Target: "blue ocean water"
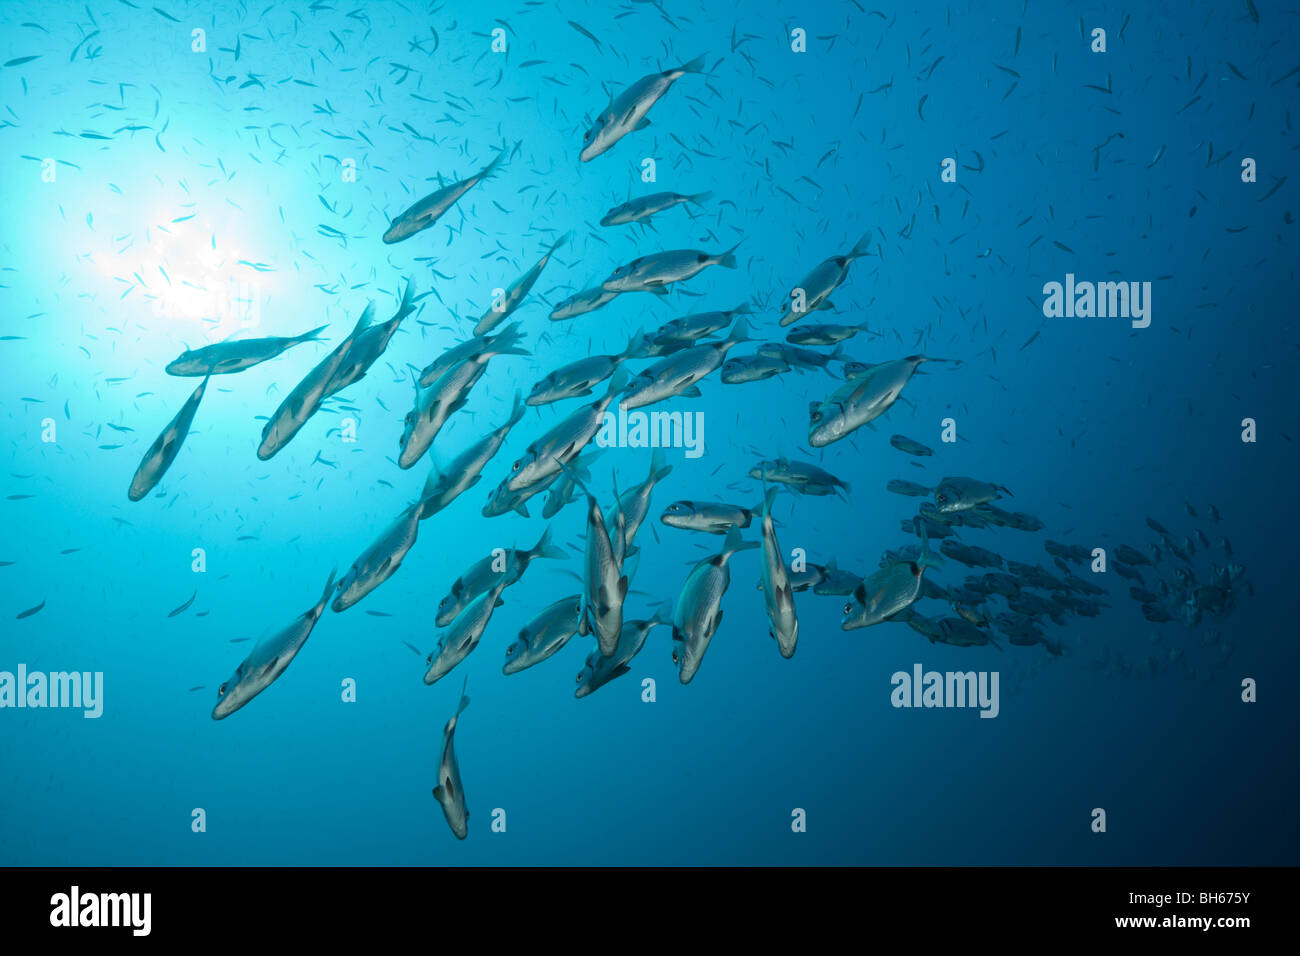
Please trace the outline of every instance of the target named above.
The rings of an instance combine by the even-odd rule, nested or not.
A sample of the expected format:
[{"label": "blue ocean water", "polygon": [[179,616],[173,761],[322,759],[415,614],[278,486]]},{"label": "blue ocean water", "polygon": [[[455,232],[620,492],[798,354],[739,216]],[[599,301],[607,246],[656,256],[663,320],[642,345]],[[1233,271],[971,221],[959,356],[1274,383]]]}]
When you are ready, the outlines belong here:
[{"label": "blue ocean water", "polygon": [[[1295,864],[1296,660],[1289,492],[1295,478],[1295,6],[976,3],[876,9],[873,3],[192,4],[99,2],[3,4],[3,250],[0,672],[102,672],[102,717],[71,709],[0,708],[0,861],[9,864]],[[872,244],[813,322],[868,324],[843,350],[869,364],[916,354],[959,361],[926,364],[883,418],[823,450],[808,448],[808,408],[842,385],[840,364],[739,386],[705,378],[699,398],[672,398],[663,408],[703,413],[704,454],[671,448],[638,543],[627,617],[649,617],[723,539],[664,526],[657,516],[674,499],[758,502],[754,464],[781,456],[817,463],[851,485],[846,497],[780,494],[774,507],[781,547],[864,575],[917,538],[904,529],[921,502],[885,491],[888,481],[973,476],[1011,489],[996,505],[1037,515],[1044,531],[958,527],[959,540],[1061,574],[1043,542],[1107,549],[1111,570],[1070,569],[1106,591],[1099,615],[1042,624],[1065,647],[933,644],[905,622],[841,631],[842,598],[796,592],[801,640],[788,661],[769,637],[755,550],[734,555],[722,624],[693,682],[678,683],[669,628],[654,629],[627,674],[580,701],[572,693],[592,638],[575,636],[552,660],[504,677],[504,649],[538,609],[579,588],[586,513],[580,497],[549,523],[568,560],[539,560],[505,593],[478,648],[432,688],[422,682],[438,602],[461,572],[496,548],[533,546],[547,525],[536,497],[530,516],[483,517],[482,503],[531,441],[587,399],[529,410],[472,490],[426,522],[398,572],[351,610],[326,612],[290,668],[240,712],[212,721],[217,691],[256,642],[304,612],[420,492],[430,465],[396,466],[412,376],[466,336],[492,299],[570,232],[516,314],[531,356],[499,356],[433,444],[440,464],[506,420],[514,393],[580,356],[621,352],[631,335],[690,313],[750,303],[752,337],[780,343],[779,311],[800,277],[868,234]],[[1191,625],[1148,622],[1113,568],[1118,545],[1163,545],[1147,517],[1198,549],[1191,561],[1242,564],[1233,613]],[[268,462],[255,455],[265,417],[350,330],[370,300],[385,321],[408,279],[422,299],[365,378],[331,400]],[[324,339],[237,374],[213,376],[177,460],[142,502],[126,496],[136,465],[200,380],[165,374],[176,355],[232,336],[295,335],[325,324]],[[549,309],[639,256],[669,249],[725,250],[739,241],[737,269],[711,267],[662,296],[628,292],[596,312],[552,323]],[[639,129],[590,162],[579,162],[583,131],[624,87],[704,54],[707,72],[678,78]],[[892,674],[924,670],[999,672],[1000,710],[893,707]],[[1150,322],[1044,315],[1044,284],[1081,280],[1151,282]],[[475,174],[504,148],[509,158],[433,227],[393,246],[379,240],[394,216],[441,184]],[[463,679],[471,699],[454,736],[470,816],[468,839],[457,842],[430,792]],[[608,448],[590,465],[602,505],[646,476],[650,449]],[[638,225],[598,226],[604,212],[629,198],[663,190],[713,196]],[[929,577],[952,589],[982,572],[949,560]],[[888,443],[897,432],[935,450],[914,460]],[[915,608],[936,620],[953,609],[930,597]]]}]

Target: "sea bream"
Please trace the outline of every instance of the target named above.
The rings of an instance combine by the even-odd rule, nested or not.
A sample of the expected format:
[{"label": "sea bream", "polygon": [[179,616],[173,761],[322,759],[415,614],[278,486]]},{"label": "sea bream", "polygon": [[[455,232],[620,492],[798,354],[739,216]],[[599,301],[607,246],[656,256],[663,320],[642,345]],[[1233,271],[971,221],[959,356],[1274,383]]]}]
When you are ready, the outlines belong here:
[{"label": "sea bream", "polygon": [[714,254],[692,249],[670,250],[640,257],[616,269],[601,285],[607,291],[621,293],[643,291],[666,294],[668,285],[692,278],[708,267],[715,265],[730,269],[738,267],[734,252],[740,242],[723,252]]},{"label": "sea bream", "polygon": [[[947,477],[941,481],[934,491],[935,504],[939,513],[946,514],[968,510],[1001,498],[1004,493],[1010,496],[1011,492],[1003,486],[967,477]],[[1076,550],[1070,554],[1080,553],[1084,556],[1078,560],[1088,560],[1088,554],[1078,546],[1073,546]]]},{"label": "sea bream", "polygon": [[[578,634],[595,636],[601,654],[606,657],[613,654],[621,632],[623,620],[623,605],[628,589],[628,579],[621,569],[621,561],[615,555],[611,536],[598,501],[576,475],[575,477],[586,496],[588,505],[583,560],[582,612],[579,619]],[[622,537],[621,514],[614,534]]]},{"label": "sea bream", "polygon": [[730,326],[736,316],[751,313],[751,308],[746,302],[730,310],[695,313],[670,321],[656,331],[653,336],[653,342],[658,345],[672,345],[680,343],[685,346],[694,344],[698,340]]},{"label": "sea bream", "polygon": [[405,556],[415,544],[423,503],[422,499],[407,507],[399,516],[356,560],[339,584],[339,593],[331,605],[334,612],[340,612],[354,605],[394,574],[400,566]]},{"label": "sea bream", "polygon": [[494,586],[471,601],[461,614],[457,615],[442,636],[436,649],[426,660],[428,666],[423,678],[425,685],[433,685],[461,662],[478,646],[496,607],[502,604],[501,593],[509,583],[504,575],[499,575]]},{"label": "sea bream", "polygon": [[327,387],[324,397],[329,397],[363,378],[376,361],[382,356],[404,318],[416,311],[414,303],[412,283],[408,280],[396,313],[386,322],[366,328],[357,338]]},{"label": "sea bream", "polygon": [[552,656],[570,640],[577,632],[583,604],[581,595],[574,594],[560,599],[541,611],[520,630],[515,640],[506,648],[503,674],[510,675],[531,667]]},{"label": "sea bream", "polygon": [[258,641],[252,650],[228,681],[219,686],[218,699],[211,716],[215,720],[221,720],[242,707],[264,690],[282,674],[304,645],[325,608],[335,584],[335,572],[331,572],[320,600],[281,631]]},{"label": "sea bream", "polygon": [[539,558],[561,559],[567,557],[566,552],[551,544],[551,531],[549,525],[534,547],[526,551],[515,549],[497,549],[474,564],[454,582],[449,592],[439,603],[434,623],[441,628],[448,625],[477,597],[491,590],[499,581],[508,586],[518,581],[532,561]]},{"label": "sea bream", "polygon": [[519,333],[508,330],[495,338],[491,346],[479,348],[474,354],[454,365],[426,389],[422,390],[417,386],[415,406],[406,416],[403,433],[399,442],[401,450],[398,460],[399,467],[409,469],[424,455],[441,429],[452,414],[464,407],[473,388],[485,373],[488,363],[493,357],[503,354],[519,354],[518,342],[523,338]]},{"label": "sea bream", "polygon": [[413,204],[393,219],[381,240],[386,244],[398,243],[430,227],[456,203],[462,196],[481,181],[491,176],[507,155],[509,149],[503,149],[491,162],[476,174],[463,180],[442,187]]},{"label": "sea bream", "polygon": [[699,501],[681,500],[669,504],[660,517],[661,523],[671,527],[720,535],[726,535],[733,527],[748,528],[753,518],[761,509],[762,505],[751,508],[724,503]]},{"label": "sea bream", "polygon": [[561,472],[562,466],[572,461],[598,433],[604,421],[607,408],[614,399],[626,387],[627,377],[624,368],[619,368],[611,377],[606,393],[602,398],[576,410],[527,446],[521,457],[514,462],[509,473],[500,486],[499,493],[535,487],[544,481],[548,481]]},{"label": "sea bream", "polygon": [[518,346],[518,342],[522,340],[518,323],[513,323],[496,335],[478,336],[472,337],[448,349],[421,371],[418,382],[421,387],[428,387],[436,381],[448,370],[459,363],[487,351],[494,351],[498,354],[504,354],[528,356],[531,352]]},{"label": "sea bream", "polygon": [[749,340],[747,324],[743,318],[737,321],[731,333],[726,339],[694,346],[664,358],[645,369],[630,381],[618,404],[630,411],[680,395],[696,397],[699,393],[696,383],[721,367],[727,352],[738,344]]},{"label": "sea bream", "polygon": [[491,331],[514,312],[520,306],[535,284],[552,256],[568,239],[569,235],[565,234],[555,241],[543,257],[523,275],[505,289],[478,321],[473,331],[474,336],[481,336]]},{"label": "sea bream", "polygon": [[781,657],[788,659],[794,655],[798,638],[799,628],[792,590],[782,552],[777,539],[771,511],[778,489],[768,488],[765,482],[765,497],[761,528],[762,558],[760,564],[760,585],[763,591],[767,615],[770,623],[769,634],[777,643]]},{"label": "sea bream", "polygon": [[580,291],[564,299],[553,308],[549,316],[550,321],[558,321],[569,319],[598,309],[617,297],[619,293],[610,291],[600,287]]},{"label": "sea bream", "polygon": [[672,192],[659,192],[629,200],[609,210],[600,221],[600,225],[609,226],[625,224],[647,220],[652,216],[680,204],[690,203],[698,205],[712,196],[710,190],[692,195],[685,195]]},{"label": "sea bream", "polygon": [[824,447],[847,436],[860,427],[878,418],[890,409],[921,363],[932,360],[920,354],[874,366],[859,376],[851,378],[826,400],[810,404],[809,444],[814,447]]},{"label": "sea bream", "polygon": [[805,324],[787,334],[786,341],[794,345],[813,346],[829,346],[837,344],[855,336],[860,332],[869,332],[868,323],[864,322],[858,325],[830,324]]},{"label": "sea bream", "polygon": [[[543,519],[550,519],[572,500],[577,486],[575,475],[585,481],[590,477],[586,462],[576,458],[565,471],[549,487],[542,514]],[[589,461],[599,455],[598,451],[586,456]]]},{"label": "sea bream", "polygon": [[461,494],[478,483],[483,469],[499,450],[511,430],[522,419],[525,409],[520,393],[516,391],[510,416],[504,424],[463,451],[444,467],[433,466],[423,495],[424,505],[421,515],[422,521],[444,509]]},{"label": "sea bream", "polygon": [[583,135],[583,146],[579,156],[581,162],[588,162],[608,150],[627,134],[650,125],[646,115],[656,102],[666,94],[676,80],[689,73],[703,73],[706,61],[702,55],[679,67],[645,76],[628,87],[610,102],[608,106],[598,114],[592,126]]},{"label": "sea bream", "polygon": [[291,391],[264,426],[257,456],[261,461],[269,460],[288,443],[319,408],[337,371],[343,366],[352,346],[367,328],[373,316],[374,306],[372,301],[358,321],[352,332]]},{"label": "sea bream", "polygon": [[922,550],[917,560],[896,560],[887,562],[882,568],[865,578],[861,585],[857,587],[843,608],[842,630],[860,629],[878,624],[911,607],[923,594],[925,570],[942,566],[942,559],[929,550],[927,537],[922,536]]},{"label": "sea bream", "polygon": [[793,367],[781,358],[757,354],[730,358],[724,362],[720,375],[723,384],[742,384],[765,380],[791,371]]},{"label": "sea bream", "polygon": [[673,617],[673,663],[677,666],[680,682],[685,685],[693,679],[723,618],[721,603],[730,581],[729,560],[737,552],[760,547],[760,543],[743,541],[738,530],[732,526],[720,552],[698,563],[689,574],[677,599]]},{"label": "sea bream", "polygon": [[168,375],[187,377],[236,373],[274,358],[291,348],[302,343],[319,340],[319,334],[328,326],[321,326],[300,335],[291,337],[268,337],[240,340],[228,340],[194,350],[187,350],[167,365],[165,370]]},{"label": "sea bream", "polygon": [[205,377],[187,400],[180,410],[159,435],[143,457],[134,474],[128,492],[129,501],[140,501],[155,487],[174,462],[187,436],[202,398],[205,393],[209,378]]},{"label": "sea bream", "polygon": [[648,475],[644,481],[622,493],[611,507],[605,518],[606,527],[615,531],[611,538],[616,562],[621,567],[626,557],[633,555],[637,550],[633,543],[636,534],[649,512],[651,496],[656,485],[667,477],[672,471],[672,466],[665,464],[662,449],[656,449],[652,452]]},{"label": "sea bream", "polygon": [[787,304],[779,324],[784,327],[795,323],[812,311],[834,308],[828,297],[847,278],[850,265],[857,259],[868,255],[870,232],[861,237],[849,253],[828,258],[817,266],[790,291]]},{"label": "sea bream", "polygon": [[749,476],[761,480],[765,474],[767,480],[789,485],[795,492],[817,496],[839,495],[847,500],[847,495],[851,490],[849,483],[838,478],[818,466],[806,462],[794,461],[783,456],[773,460],[760,462],[749,470]]},{"label": "sea bream", "polygon": [[591,395],[595,385],[609,378],[623,363],[634,355],[636,347],[642,336],[642,332],[636,332],[623,353],[608,355],[588,355],[551,372],[535,384],[526,401],[528,406],[539,406],[570,398]]},{"label": "sea bream", "polygon": [[603,656],[597,648],[589,653],[582,670],[577,674],[577,685],[574,696],[578,699],[584,698],[614,679],[629,672],[631,659],[642,650],[649,633],[656,626],[671,623],[671,608],[661,608],[648,620],[625,621],[613,655]]},{"label": "sea bream", "polygon": [[442,808],[447,823],[458,839],[465,839],[468,832],[468,810],[462,785],[459,767],[454,747],[454,734],[460,716],[469,705],[470,700],[466,694],[467,682],[466,678],[456,712],[444,727],[438,772],[438,783],[432,791],[432,795]]}]

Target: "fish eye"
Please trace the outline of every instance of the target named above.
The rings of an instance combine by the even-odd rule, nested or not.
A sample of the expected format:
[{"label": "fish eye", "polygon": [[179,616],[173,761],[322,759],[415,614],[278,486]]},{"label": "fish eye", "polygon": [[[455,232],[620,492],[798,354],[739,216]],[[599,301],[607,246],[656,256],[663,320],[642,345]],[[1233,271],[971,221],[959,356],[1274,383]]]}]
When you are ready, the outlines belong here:
[{"label": "fish eye", "polygon": [[223,683],[218,690],[218,696],[220,697],[225,695],[227,687],[227,683]]},{"label": "fish eye", "polygon": [[676,665],[679,661],[679,657],[678,653],[675,648],[672,652],[672,662]]},{"label": "fish eye", "polygon": [[512,466],[512,470],[516,471],[520,469],[521,465],[521,460],[515,460]]},{"label": "fish eye", "polygon": [[852,607],[853,607],[851,602],[844,604],[843,613],[848,614],[852,612]]},{"label": "fish eye", "polygon": [[582,683],[583,674],[584,673],[580,672],[576,675],[576,683]]},{"label": "fish eye", "polygon": [[936,501],[941,502],[946,502],[948,497],[944,494],[940,494],[936,496]]}]

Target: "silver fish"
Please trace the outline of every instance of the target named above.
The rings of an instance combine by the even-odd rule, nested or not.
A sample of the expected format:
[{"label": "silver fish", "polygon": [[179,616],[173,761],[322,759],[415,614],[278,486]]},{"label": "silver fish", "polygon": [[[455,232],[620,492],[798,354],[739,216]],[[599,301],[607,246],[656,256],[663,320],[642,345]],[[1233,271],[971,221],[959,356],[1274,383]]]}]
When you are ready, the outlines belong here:
[{"label": "silver fish", "polygon": [[264,426],[257,455],[260,460],[268,460],[286,445],[319,408],[338,369],[342,367],[353,344],[369,325],[375,305],[371,302],[351,333],[291,391]]},{"label": "silver fish", "polygon": [[1011,495],[1010,491],[1002,486],[967,477],[947,477],[942,480],[934,491],[937,510],[942,514],[948,514],[973,509],[981,505],[1001,498],[1003,493]]},{"label": "silver fish", "polygon": [[329,397],[363,378],[372,365],[381,357],[404,318],[416,311],[414,304],[412,283],[408,280],[400,303],[394,316],[385,322],[368,328],[359,335],[326,389],[325,397]]},{"label": "silver fish", "polygon": [[492,174],[507,155],[509,149],[503,149],[501,153],[477,174],[434,191],[409,207],[393,219],[381,240],[386,244],[396,243],[430,227],[456,203],[467,191]]},{"label": "silver fish", "polygon": [[691,347],[654,363],[631,380],[619,404],[629,410],[635,409],[681,395],[693,395],[697,393],[696,383],[720,367],[728,351],[735,346],[749,340],[747,324],[743,318],[737,321],[731,333],[726,339]]},{"label": "silver fish", "polygon": [[513,313],[520,306],[535,284],[552,256],[568,239],[569,235],[565,234],[558,239],[541,259],[522,276],[504,290],[502,294],[479,320],[472,333],[476,336],[482,336],[492,330]]},{"label": "silver fish", "polygon": [[503,673],[507,675],[517,673],[551,657],[563,647],[577,631],[582,609],[582,596],[575,594],[560,599],[541,611],[520,630],[515,641],[505,650],[506,662],[503,667]]},{"label": "silver fish", "polygon": [[671,623],[671,609],[662,607],[651,619],[624,622],[614,654],[603,656],[597,648],[589,653],[583,668],[577,675],[577,685],[574,696],[579,699],[587,696],[614,679],[629,672],[631,659],[642,650],[649,633],[656,626]]},{"label": "silver fish", "polygon": [[277,634],[261,639],[237,669],[230,679],[219,687],[218,700],[211,715],[214,720],[220,720],[242,707],[264,690],[282,674],[304,645],[324,610],[335,583],[335,572],[331,572],[323,593],[319,601]]},{"label": "silver fish", "polygon": [[434,623],[441,628],[448,625],[477,597],[491,590],[499,581],[503,588],[517,582],[531,562],[539,558],[561,559],[567,557],[567,553],[551,544],[551,530],[548,526],[535,546],[527,551],[516,549],[499,549],[479,560],[454,582],[448,594],[440,601]]},{"label": "silver fish", "polygon": [[550,373],[534,385],[526,403],[530,406],[539,406],[570,398],[590,395],[595,385],[609,378],[619,366],[633,355],[643,333],[638,332],[629,342],[625,352],[615,355],[590,355],[570,363]]},{"label": "silver fish", "polygon": [[426,658],[428,667],[423,678],[425,685],[433,685],[462,661],[478,646],[496,607],[503,603],[499,597],[509,582],[501,575],[495,586],[480,595],[467,605],[463,614],[458,615],[441,637],[437,649]]},{"label": "silver fish", "polygon": [[671,503],[660,516],[660,521],[667,526],[721,535],[727,534],[732,527],[748,528],[753,518],[761,509],[761,505],[751,508],[722,503],[682,500]]},{"label": "silver fish", "polygon": [[513,354],[521,335],[507,331],[495,339],[491,346],[478,349],[474,354],[448,369],[439,379],[422,392],[417,387],[415,407],[407,414],[400,442],[401,452],[398,459],[399,468],[408,469],[418,462],[452,414],[464,407],[473,388],[485,373],[489,360],[500,354]]},{"label": "silver fish", "polygon": [[679,343],[692,344],[697,340],[728,327],[737,315],[748,314],[752,311],[748,303],[743,303],[730,310],[706,312],[687,315],[667,323],[656,332],[653,339],[654,343],[660,345],[669,345]]},{"label": "silver fish", "polygon": [[601,226],[610,226],[624,224],[647,220],[652,216],[680,204],[690,203],[697,205],[708,199],[712,194],[710,190],[692,195],[685,195],[672,192],[660,192],[632,199],[610,209],[600,221]]},{"label": "silver fish", "polygon": [[771,508],[778,489],[765,487],[765,498],[761,528],[762,558],[760,565],[761,584],[770,625],[768,634],[776,640],[782,657],[788,659],[794,655],[798,638],[799,626],[791,586],[771,515]]},{"label": "silver fish", "polygon": [[929,550],[927,539],[923,536],[923,549],[916,561],[899,560],[887,562],[882,568],[869,576],[855,590],[843,609],[842,630],[858,629],[878,624],[907,609],[921,597],[924,589],[924,572],[929,568],[942,566],[942,559]]},{"label": "silver fish", "polygon": [[213,374],[230,374],[239,372],[274,358],[296,345],[311,341],[319,341],[319,334],[328,326],[321,326],[295,337],[269,337],[221,342],[194,350],[187,350],[166,366],[165,373],[175,376],[205,376]]},{"label": "silver fish", "polygon": [[[621,562],[615,555],[614,547],[598,501],[575,475],[586,496],[588,505],[583,566],[582,611],[577,632],[582,636],[595,635],[602,656],[612,656],[618,643],[623,623],[623,605],[628,589],[628,578],[621,570]],[[620,538],[623,532],[621,516],[615,532]]]},{"label": "silver fish", "polygon": [[811,403],[809,441],[812,447],[823,447],[844,438],[858,428],[878,418],[891,408],[919,365],[931,359],[917,355],[875,366],[860,376],[850,379],[825,401]]},{"label": "silver fish", "polygon": [[394,574],[400,566],[405,556],[415,544],[423,502],[418,501],[406,509],[356,560],[339,584],[339,593],[331,605],[334,612],[340,612],[354,605]]},{"label": "silver fish", "polygon": [[779,324],[784,327],[795,323],[809,313],[821,309],[834,308],[828,297],[847,277],[850,265],[857,259],[867,255],[871,235],[868,231],[863,235],[848,254],[830,257],[818,265],[791,290],[785,310]]},{"label": "silver fish", "polygon": [[472,337],[448,349],[433,362],[422,370],[419,379],[420,387],[427,387],[435,382],[448,370],[463,361],[490,350],[503,354],[529,356],[531,352],[518,346],[518,342],[522,340],[518,323],[513,323],[496,336]]},{"label": "silver fish", "polygon": [[560,473],[562,466],[572,461],[600,431],[608,406],[627,384],[627,376],[623,368],[618,368],[611,378],[606,394],[600,399],[576,410],[529,445],[520,458],[513,463],[510,472],[502,484],[504,490],[517,491],[538,485]]},{"label": "silver fish", "polygon": [[671,473],[672,467],[664,464],[664,456],[661,449],[655,449],[652,454],[648,476],[642,483],[624,492],[612,507],[605,519],[606,527],[618,529],[613,543],[616,563],[621,567],[626,557],[636,553],[633,540],[649,511],[651,496],[656,485]]},{"label": "silver fish", "polygon": [[728,533],[722,549],[719,553],[698,563],[690,573],[677,599],[673,619],[673,662],[677,665],[680,683],[690,683],[697,672],[703,657],[723,618],[721,602],[730,582],[729,559],[736,552],[760,547],[759,542],[744,542],[736,528],[732,527]]},{"label": "silver fish", "polygon": [[607,151],[628,133],[649,125],[646,115],[658,100],[665,95],[676,80],[689,73],[703,73],[706,61],[702,55],[677,68],[647,75],[629,86],[598,115],[593,124],[584,134],[580,160],[586,162]]},{"label": "silver fish", "polygon": [[468,833],[468,820],[469,814],[462,785],[459,767],[454,748],[454,734],[460,716],[469,705],[470,700],[466,694],[467,682],[466,678],[457,710],[444,727],[438,773],[438,783],[431,793],[441,807],[449,826],[458,839],[465,839]]},{"label": "silver fish", "polygon": [[128,492],[129,501],[139,501],[155,487],[174,462],[186,438],[206,389],[209,380],[206,376],[175,416],[158,436],[142,459],[134,474]]},{"label": "silver fish", "polygon": [[557,321],[568,319],[593,311],[603,306],[617,297],[619,293],[596,287],[578,292],[561,301],[552,310],[549,316],[550,320]]},{"label": "silver fish", "polygon": [[619,293],[642,291],[665,293],[667,286],[673,283],[690,279],[709,266],[718,265],[732,270],[737,267],[735,251],[739,243],[722,253],[713,254],[691,249],[671,250],[640,257],[616,269],[601,285],[604,290]]},{"label": "silver fish", "polygon": [[868,323],[864,322],[858,325],[828,324],[807,324],[787,334],[786,341],[794,345],[829,346],[842,342],[862,332],[868,332]]},{"label": "silver fish", "polygon": [[817,496],[825,496],[837,493],[846,500],[851,488],[849,484],[817,466],[810,463],[793,461],[783,456],[774,460],[761,462],[750,469],[749,476],[761,480],[765,472],[767,480],[789,485],[795,492]]},{"label": "silver fish", "polygon": [[479,482],[483,469],[499,450],[511,430],[521,419],[525,410],[520,394],[516,392],[510,417],[504,424],[463,451],[444,468],[433,467],[423,496],[424,504],[421,516],[423,520],[444,509],[461,494]]},{"label": "silver fish", "polygon": [[725,384],[741,384],[765,380],[791,371],[792,367],[781,358],[757,355],[726,359],[721,370],[721,381]]}]

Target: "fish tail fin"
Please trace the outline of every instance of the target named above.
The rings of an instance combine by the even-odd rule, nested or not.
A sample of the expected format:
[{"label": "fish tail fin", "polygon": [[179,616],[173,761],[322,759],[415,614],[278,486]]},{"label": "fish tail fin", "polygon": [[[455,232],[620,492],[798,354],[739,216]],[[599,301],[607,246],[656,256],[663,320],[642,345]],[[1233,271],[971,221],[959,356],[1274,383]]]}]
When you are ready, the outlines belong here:
[{"label": "fish tail fin", "polygon": [[735,255],[735,251],[743,241],[743,238],[729,249],[722,253],[717,257],[716,264],[726,268],[733,269],[737,268],[737,259]]},{"label": "fish tail fin", "polygon": [[328,324],[326,324],[304,333],[293,338],[296,345],[310,341],[319,341],[321,333],[328,328]]},{"label": "fish tail fin", "polygon": [[753,314],[753,309],[750,302],[747,301],[740,304],[730,311],[732,315],[744,315]]},{"label": "fish tail fin", "polygon": [[609,381],[609,385],[606,392],[606,402],[612,401],[614,396],[625,390],[630,379],[629,373],[621,366],[613,373]]},{"label": "fish tail fin", "polygon": [[573,233],[569,232],[566,232],[559,237],[551,246],[546,255],[548,257],[554,254],[558,249],[566,244],[570,239]]},{"label": "fish tail fin", "polygon": [[414,290],[414,281],[407,277],[406,282],[397,312],[393,318],[399,321],[415,311],[413,294]]},{"label": "fish tail fin", "polygon": [[468,677],[467,674],[463,681],[462,692],[455,716],[458,717],[466,710],[470,703],[470,699],[467,694],[467,687]]},{"label": "fish tail fin", "polygon": [[847,360],[846,355],[843,349],[843,343],[838,343],[827,357],[828,363],[833,361],[842,362]]},{"label": "fish tail fin", "polygon": [[695,204],[699,204],[711,198],[713,194],[712,190],[708,190],[695,194],[686,196],[688,201]]},{"label": "fish tail fin", "polygon": [[943,567],[943,557],[930,549],[927,525],[921,516],[917,514],[914,518],[914,528],[921,541],[921,552],[917,562],[918,569]]},{"label": "fish tail fin", "polygon": [[482,169],[476,178],[479,181],[489,178],[494,174],[500,165],[507,157],[510,151],[510,147],[505,146],[489,164]]},{"label": "fish tail fin", "polygon": [[517,424],[522,419],[527,407],[519,390],[515,390],[513,404],[510,416],[505,427],[510,428]]},{"label": "fish tail fin", "polygon": [[674,606],[669,602],[665,601],[655,610],[650,620],[657,625],[670,624],[672,620],[674,612]]},{"label": "fish tail fin", "polygon": [[315,610],[318,618],[328,602],[335,588],[338,568],[334,568],[330,573],[325,587],[319,602],[316,606]]},{"label": "fish tail fin", "polygon": [[706,62],[705,55],[701,54],[681,66],[674,72],[682,74],[691,73],[701,73],[705,72]]},{"label": "fish tail fin", "polygon": [[868,255],[868,251],[871,239],[871,233],[869,229],[859,239],[850,252],[845,258],[851,261]]},{"label": "fish tail fin", "polygon": [[737,526],[733,525],[728,530],[722,550],[722,554],[729,554],[761,547],[759,541],[744,541]]},{"label": "fish tail fin", "polygon": [[999,490],[1003,492],[1010,497],[1014,497],[1014,495],[1009,489],[1004,486],[1000,485],[995,485],[994,487]]},{"label": "fish tail fin", "polygon": [[552,543],[551,526],[548,524],[541,537],[531,551],[532,558],[544,558],[561,559],[566,558],[567,554],[564,549]]},{"label": "fish tail fin", "polygon": [[650,481],[657,484],[665,478],[672,472],[672,465],[666,465],[664,451],[660,448],[656,448],[652,454],[650,469]]},{"label": "fish tail fin", "polygon": [[621,354],[624,360],[636,357],[636,353],[640,350],[640,346],[645,334],[643,328],[638,328],[636,332],[629,338],[627,346]]},{"label": "fish tail fin", "polygon": [[367,305],[361,316],[358,320],[349,338],[354,340],[358,336],[368,327],[373,319],[375,306],[372,299]]},{"label": "fish tail fin", "polygon": [[501,332],[491,339],[491,347],[496,354],[509,355],[531,355],[530,351],[523,349],[520,345],[524,337],[520,331],[519,323],[515,322],[510,324]]},{"label": "fish tail fin", "polygon": [[725,341],[733,345],[753,340],[751,339],[748,322],[742,317],[737,319],[728,337]]}]

